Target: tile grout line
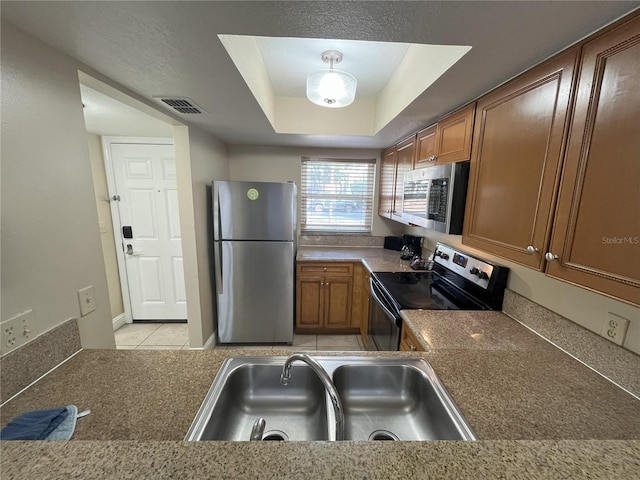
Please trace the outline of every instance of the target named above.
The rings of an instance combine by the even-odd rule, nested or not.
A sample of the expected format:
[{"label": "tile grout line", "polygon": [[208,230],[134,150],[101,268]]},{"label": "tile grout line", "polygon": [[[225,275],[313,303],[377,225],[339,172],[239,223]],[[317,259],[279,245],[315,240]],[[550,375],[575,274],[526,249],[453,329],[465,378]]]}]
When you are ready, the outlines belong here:
[{"label": "tile grout line", "polygon": [[[139,344],[135,345],[136,349],[139,346],[159,329],[163,324],[160,324],[157,328],[141,341]],[[120,328],[124,328],[127,325],[139,325],[132,323],[131,324],[127,324]],[[138,324],[140,325],[147,325],[147,323],[142,323],[142,324]],[[131,346],[129,345],[120,345],[123,346]],[[118,345],[116,341],[116,343],[116,348]],[[148,325],[152,325],[154,324],[150,324]]]}]

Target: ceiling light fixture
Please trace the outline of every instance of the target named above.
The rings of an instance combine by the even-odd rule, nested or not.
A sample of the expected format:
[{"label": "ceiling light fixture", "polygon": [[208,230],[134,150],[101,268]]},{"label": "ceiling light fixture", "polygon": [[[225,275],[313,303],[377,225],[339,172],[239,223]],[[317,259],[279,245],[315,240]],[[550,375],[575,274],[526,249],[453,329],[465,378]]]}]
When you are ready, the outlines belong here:
[{"label": "ceiling light fixture", "polygon": [[349,105],[354,101],[357,84],[357,79],[352,75],[348,73],[334,69],[334,64],[342,62],[343,56],[341,52],[333,50],[328,50],[321,54],[322,61],[330,65],[329,70],[323,70],[310,73],[307,78],[307,96],[310,101],[318,105],[326,107],[335,108],[345,107]]}]

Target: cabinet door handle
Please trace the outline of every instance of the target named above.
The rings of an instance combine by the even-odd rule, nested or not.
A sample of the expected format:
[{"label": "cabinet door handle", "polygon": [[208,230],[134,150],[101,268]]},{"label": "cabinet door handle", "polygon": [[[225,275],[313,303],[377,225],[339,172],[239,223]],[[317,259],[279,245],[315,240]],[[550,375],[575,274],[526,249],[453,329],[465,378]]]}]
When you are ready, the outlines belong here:
[{"label": "cabinet door handle", "polygon": [[552,261],[559,258],[559,257],[551,252],[547,252],[545,255],[545,259],[548,261]]},{"label": "cabinet door handle", "polygon": [[327,270],[326,266],[325,268],[324,266],[323,271],[326,272]]},{"label": "cabinet door handle", "polygon": [[416,347],[413,345],[410,346],[410,351],[416,351]]},{"label": "cabinet door handle", "polygon": [[322,288],[324,286],[324,282],[321,282],[320,286],[321,285]]},{"label": "cabinet door handle", "polygon": [[325,282],[325,287],[328,287],[329,285],[328,281],[326,284]]},{"label": "cabinet door handle", "polygon": [[531,255],[539,251],[538,249],[531,245],[529,245],[526,249],[527,253],[530,255]]}]

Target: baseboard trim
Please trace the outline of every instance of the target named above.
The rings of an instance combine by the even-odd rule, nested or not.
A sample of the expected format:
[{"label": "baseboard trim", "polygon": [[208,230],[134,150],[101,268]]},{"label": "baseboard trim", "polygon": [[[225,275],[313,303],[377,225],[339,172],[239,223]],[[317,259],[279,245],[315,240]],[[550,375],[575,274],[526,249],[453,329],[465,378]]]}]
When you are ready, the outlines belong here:
[{"label": "baseboard trim", "polygon": [[205,343],[203,347],[203,350],[212,350],[216,343],[215,341],[216,339],[216,332],[213,332],[213,333]]},{"label": "baseboard trim", "polygon": [[121,314],[112,319],[113,326],[113,330],[115,331],[119,328],[126,324],[126,318],[124,313]]},{"label": "baseboard trim", "polygon": [[190,347],[189,350],[203,350],[201,351],[208,350],[213,350],[214,345],[215,347],[216,332],[214,332],[205,343],[203,347]]}]

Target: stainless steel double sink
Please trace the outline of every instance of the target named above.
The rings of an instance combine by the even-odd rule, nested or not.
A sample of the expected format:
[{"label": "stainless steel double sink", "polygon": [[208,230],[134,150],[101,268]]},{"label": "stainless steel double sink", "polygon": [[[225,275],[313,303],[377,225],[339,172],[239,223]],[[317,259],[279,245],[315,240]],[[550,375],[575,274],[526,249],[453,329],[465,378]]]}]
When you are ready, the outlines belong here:
[{"label": "stainless steel double sink", "polygon": [[[336,439],[335,416],[330,400],[321,381],[308,365],[300,363],[292,365],[289,385],[281,385],[280,378],[286,357],[231,357],[224,362],[201,406],[185,438],[189,441],[215,440],[248,441],[257,418],[263,418],[267,421],[261,440],[298,441],[331,441]],[[341,400],[344,411],[344,440],[476,440],[475,435],[427,362],[421,359],[344,356],[314,356],[333,381]]]}]

